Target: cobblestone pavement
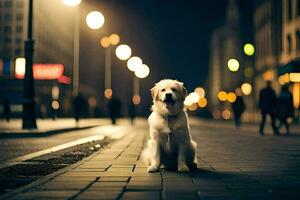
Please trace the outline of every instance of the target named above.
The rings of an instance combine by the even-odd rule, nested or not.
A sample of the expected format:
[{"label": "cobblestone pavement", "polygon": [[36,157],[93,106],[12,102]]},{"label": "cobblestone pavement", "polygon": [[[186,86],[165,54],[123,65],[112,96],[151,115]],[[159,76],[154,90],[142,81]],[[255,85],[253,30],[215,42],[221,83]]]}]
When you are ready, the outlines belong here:
[{"label": "cobblestone pavement", "polygon": [[[199,199],[203,200],[236,199],[256,200],[299,199],[300,195],[300,136],[296,135],[286,136],[275,136],[269,135],[262,137],[257,134],[248,134],[240,130],[228,129],[221,129],[216,121],[215,126],[208,127],[200,123],[193,123],[192,130],[193,138],[198,142],[198,154],[199,170],[195,172],[168,172],[146,173],[146,167],[139,158],[144,143],[147,137],[147,128],[146,124],[134,128],[130,135],[116,142],[106,149],[93,155],[87,159],[59,172],[44,178],[26,187],[10,193],[10,199],[103,199],[107,200],[112,199],[122,200],[165,199],[175,200],[184,199]],[[2,198],[9,199],[8,195]]]}]

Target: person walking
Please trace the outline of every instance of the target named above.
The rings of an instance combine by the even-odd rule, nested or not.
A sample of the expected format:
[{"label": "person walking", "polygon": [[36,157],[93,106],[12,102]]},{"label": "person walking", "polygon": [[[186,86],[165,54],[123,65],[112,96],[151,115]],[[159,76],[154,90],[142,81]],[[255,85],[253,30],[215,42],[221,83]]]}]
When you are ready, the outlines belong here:
[{"label": "person walking", "polygon": [[287,85],[283,85],[281,89],[280,95],[279,95],[277,103],[277,112],[278,118],[280,123],[278,129],[280,129],[282,125],[285,125],[286,129],[286,134],[289,135],[289,124],[287,120],[290,117],[294,117],[294,116],[293,97],[291,92],[289,90]]},{"label": "person walking", "polygon": [[4,102],[3,109],[4,115],[6,119],[7,123],[8,122],[10,121],[11,111],[9,101],[6,99]]},{"label": "person walking", "polygon": [[128,107],[128,112],[131,123],[131,125],[134,125],[134,121],[136,117],[136,109],[134,104],[132,103],[130,103]]},{"label": "person walking", "polygon": [[87,108],[87,102],[84,96],[80,93],[78,95],[73,98],[73,103],[72,101],[73,107],[74,117],[77,125],[78,125],[80,117],[82,116]]},{"label": "person walking", "polygon": [[117,124],[116,123],[117,116],[118,117],[120,117],[121,113],[121,102],[118,98],[114,97],[112,97],[109,101],[107,107],[108,105],[108,114],[111,119],[113,125]]},{"label": "person walking", "polygon": [[232,108],[234,116],[235,127],[237,128],[241,126],[241,116],[245,109],[245,105],[242,97],[243,96],[237,95],[236,101],[232,103]]},{"label": "person walking", "polygon": [[266,87],[262,89],[261,90],[259,94],[259,108],[261,112],[261,121],[259,131],[260,135],[264,135],[264,128],[267,115],[269,115],[271,119],[271,123],[274,135],[278,135],[279,133],[275,123],[276,119],[276,113],[277,99],[275,91],[272,89],[271,85],[271,81],[267,81],[266,83]]}]

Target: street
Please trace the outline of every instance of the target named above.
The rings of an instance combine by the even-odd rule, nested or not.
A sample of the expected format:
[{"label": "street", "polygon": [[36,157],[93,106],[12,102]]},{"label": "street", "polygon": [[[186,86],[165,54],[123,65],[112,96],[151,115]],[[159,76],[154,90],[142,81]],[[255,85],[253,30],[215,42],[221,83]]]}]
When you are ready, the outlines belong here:
[{"label": "street", "polygon": [[[113,143],[107,148],[94,154],[90,157],[57,173],[38,180],[24,190],[20,190],[11,194],[11,199],[49,199],[53,198],[66,199],[194,199],[295,199],[299,198],[300,176],[300,136],[298,132],[288,136],[272,136],[269,129],[264,137],[257,134],[257,125],[246,125],[239,130],[234,129],[232,124],[222,122],[201,120],[195,118],[191,119],[191,129],[194,140],[198,143],[198,155],[199,171],[187,173],[169,172],[147,173],[146,167],[139,158],[140,153],[148,133],[147,122],[142,121],[128,131],[126,137]],[[71,137],[76,134],[71,132],[50,137],[51,140]],[[78,131],[75,137],[81,137],[94,133]],[[50,138],[44,138],[45,141]]]}]

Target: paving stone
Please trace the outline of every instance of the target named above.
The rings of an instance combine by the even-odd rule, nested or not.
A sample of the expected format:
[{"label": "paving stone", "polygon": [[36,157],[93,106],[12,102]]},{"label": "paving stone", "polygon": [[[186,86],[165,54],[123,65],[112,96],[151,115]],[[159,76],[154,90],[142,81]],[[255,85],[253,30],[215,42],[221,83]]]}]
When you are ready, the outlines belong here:
[{"label": "paving stone", "polygon": [[140,192],[132,191],[126,191],[123,195],[121,199],[122,200],[142,200],[140,199],[147,200],[153,200],[160,199],[160,194],[161,196],[160,192],[146,191],[138,191]]},{"label": "paving stone", "polygon": [[42,190],[81,190],[81,189],[86,187],[89,183],[90,182],[82,182],[76,181],[78,182],[49,182],[38,187],[37,188],[37,189]]}]

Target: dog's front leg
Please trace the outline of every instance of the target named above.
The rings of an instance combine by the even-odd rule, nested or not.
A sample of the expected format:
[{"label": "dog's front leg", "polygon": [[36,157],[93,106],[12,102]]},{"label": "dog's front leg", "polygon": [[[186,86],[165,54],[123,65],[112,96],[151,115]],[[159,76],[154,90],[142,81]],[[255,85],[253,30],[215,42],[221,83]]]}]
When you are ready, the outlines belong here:
[{"label": "dog's front leg", "polygon": [[159,143],[157,139],[152,139],[149,142],[149,146],[151,154],[152,152],[151,159],[151,163],[149,167],[148,168],[148,172],[155,172],[159,170],[160,164],[160,148]]}]

